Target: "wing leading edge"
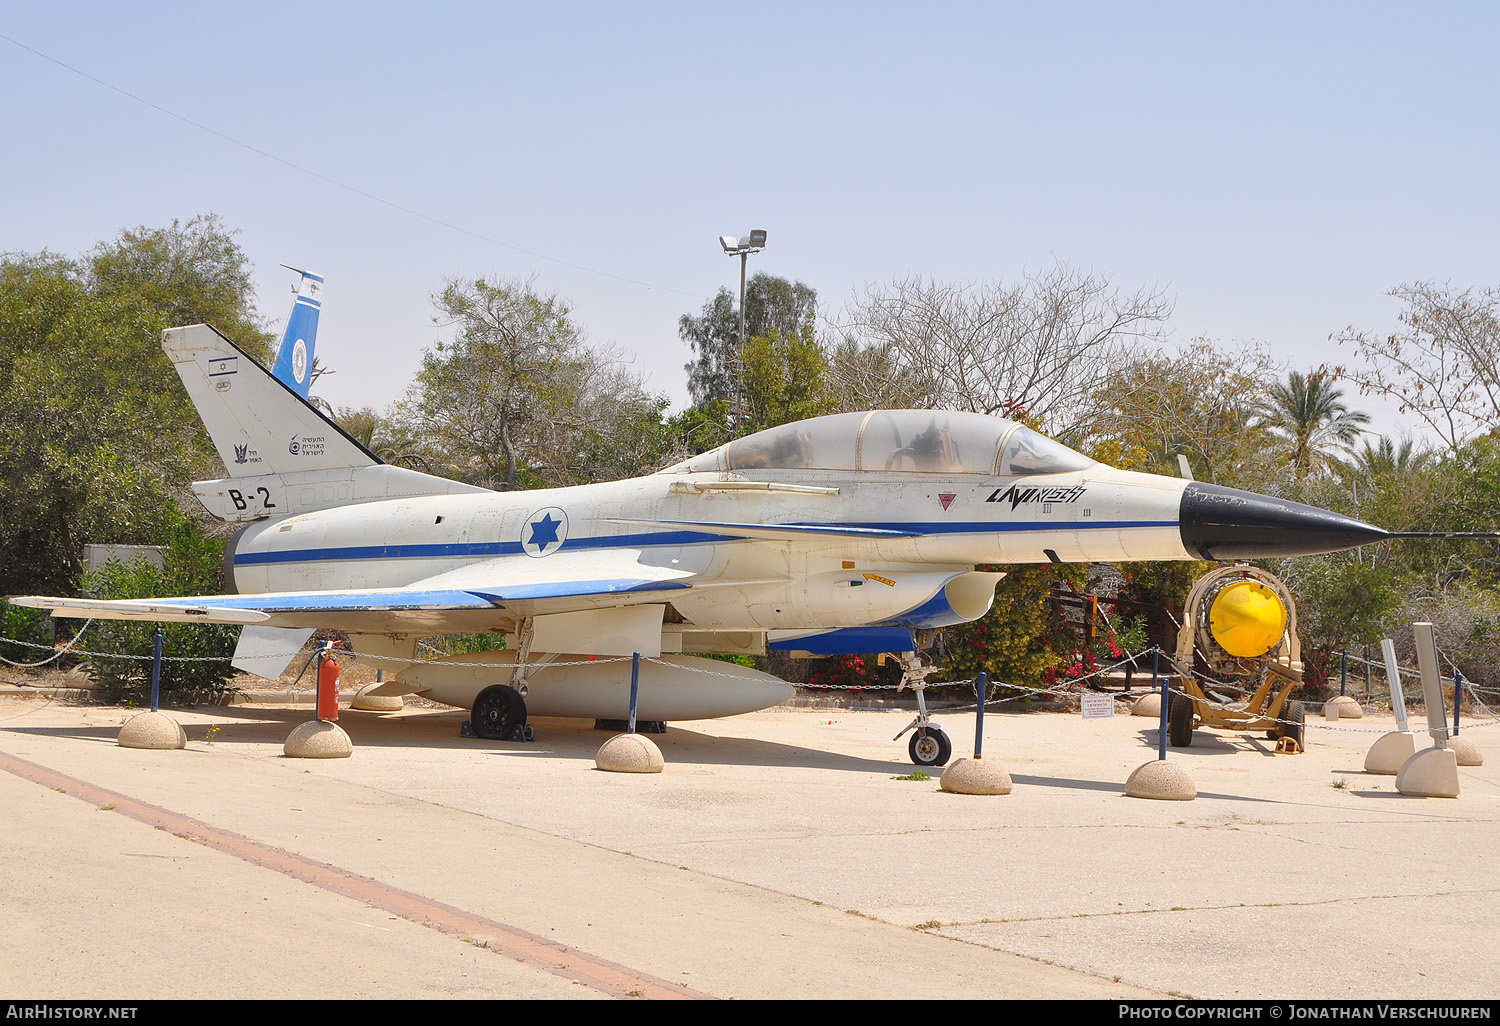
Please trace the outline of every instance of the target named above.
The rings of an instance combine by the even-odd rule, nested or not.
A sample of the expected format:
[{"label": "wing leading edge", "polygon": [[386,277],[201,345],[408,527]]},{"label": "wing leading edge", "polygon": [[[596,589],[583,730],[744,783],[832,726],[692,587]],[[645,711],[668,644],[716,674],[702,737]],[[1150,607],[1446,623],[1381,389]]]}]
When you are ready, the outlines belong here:
[{"label": "wing leading edge", "polygon": [[511,581],[494,578],[460,587],[437,587],[422,583],[402,588],[175,597],[144,600],[107,600],[30,596],[13,599],[14,604],[47,610],[58,617],[251,625],[288,628],[323,628],[356,631],[447,633],[497,629],[499,621],[534,612],[592,608],[646,601],[655,592],[685,588],[687,583],[645,575],[602,577],[594,575]]}]

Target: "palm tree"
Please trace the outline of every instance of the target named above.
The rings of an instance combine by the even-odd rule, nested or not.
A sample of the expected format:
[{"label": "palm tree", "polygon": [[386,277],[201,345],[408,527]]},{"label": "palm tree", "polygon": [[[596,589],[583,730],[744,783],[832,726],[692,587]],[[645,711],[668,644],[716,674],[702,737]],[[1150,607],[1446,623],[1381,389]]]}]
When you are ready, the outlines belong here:
[{"label": "palm tree", "polygon": [[1381,436],[1377,445],[1372,445],[1369,440],[1365,441],[1361,450],[1351,450],[1352,456],[1347,465],[1350,473],[1357,478],[1373,481],[1384,477],[1405,476],[1423,469],[1432,462],[1433,451],[1429,449],[1417,449],[1413,438],[1403,437],[1398,444],[1386,436]]},{"label": "palm tree", "polygon": [[1305,479],[1311,471],[1327,467],[1337,451],[1349,451],[1370,420],[1366,414],[1349,410],[1341,401],[1342,391],[1332,386],[1324,373],[1315,372],[1305,376],[1297,371],[1290,371],[1286,382],[1274,384],[1263,412],[1265,426],[1290,445],[1290,462],[1297,480]]}]

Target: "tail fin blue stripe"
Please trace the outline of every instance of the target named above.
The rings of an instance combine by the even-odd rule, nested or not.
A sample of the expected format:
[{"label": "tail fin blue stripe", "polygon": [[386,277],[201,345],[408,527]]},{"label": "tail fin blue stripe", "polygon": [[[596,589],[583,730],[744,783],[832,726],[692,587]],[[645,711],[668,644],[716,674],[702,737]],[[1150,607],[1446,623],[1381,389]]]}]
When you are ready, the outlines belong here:
[{"label": "tail fin blue stripe", "polygon": [[304,399],[308,397],[311,384],[316,337],[321,304],[321,294],[324,278],[319,275],[293,268],[301,275],[298,291],[277,354],[272,374]]}]

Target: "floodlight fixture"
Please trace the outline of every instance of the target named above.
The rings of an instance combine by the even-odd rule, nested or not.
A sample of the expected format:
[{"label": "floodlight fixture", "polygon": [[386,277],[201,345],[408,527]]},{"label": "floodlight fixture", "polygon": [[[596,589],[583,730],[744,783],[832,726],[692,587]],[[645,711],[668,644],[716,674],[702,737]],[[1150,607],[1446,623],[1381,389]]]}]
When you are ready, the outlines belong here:
[{"label": "floodlight fixture", "polygon": [[728,255],[744,257],[751,253],[757,252],[765,247],[767,234],[765,229],[755,229],[745,236],[724,235],[719,237],[720,245]]}]

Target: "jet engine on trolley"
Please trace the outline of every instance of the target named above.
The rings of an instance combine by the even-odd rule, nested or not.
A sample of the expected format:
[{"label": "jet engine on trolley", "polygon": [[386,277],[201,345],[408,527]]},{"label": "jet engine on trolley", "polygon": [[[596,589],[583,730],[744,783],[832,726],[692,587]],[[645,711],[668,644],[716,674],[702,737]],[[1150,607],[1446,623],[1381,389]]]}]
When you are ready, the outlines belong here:
[{"label": "jet engine on trolley", "polygon": [[[1169,708],[1168,739],[1175,748],[1191,744],[1194,717],[1204,726],[1243,731],[1265,730],[1281,751],[1302,751],[1306,711],[1301,702],[1288,702],[1290,692],[1301,684],[1303,671],[1294,600],[1283,581],[1267,571],[1243,563],[1216,569],[1197,581],[1187,596],[1177,641],[1176,662],[1181,673],[1182,691],[1173,695]],[[1215,687],[1251,693],[1243,700],[1221,694]]]}]

